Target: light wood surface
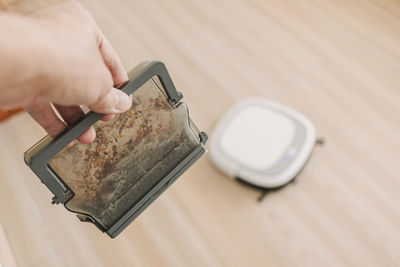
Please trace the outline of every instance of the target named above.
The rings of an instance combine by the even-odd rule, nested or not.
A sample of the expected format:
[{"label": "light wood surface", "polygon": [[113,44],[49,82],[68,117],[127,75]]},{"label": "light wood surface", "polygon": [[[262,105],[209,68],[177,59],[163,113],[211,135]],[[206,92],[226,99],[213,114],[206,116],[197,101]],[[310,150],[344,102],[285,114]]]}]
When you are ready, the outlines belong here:
[{"label": "light wood surface", "polygon": [[[316,148],[311,160],[295,183],[268,195],[262,203],[256,202],[259,192],[233,182],[216,170],[205,156],[114,241],[91,225],[82,223],[62,207],[50,204],[51,195],[22,161],[23,152],[45,134],[26,114],[19,115],[0,126],[0,226],[0,255],[3,266],[105,266],[394,266],[400,266],[400,17],[400,2],[393,0],[312,1],[294,0],[275,1],[253,0],[180,1],[176,0],[143,1],[123,0],[112,1],[84,0],[83,4],[90,10],[121,57],[128,70],[144,59],[159,59],[166,63],[178,89],[183,92],[193,118],[200,128],[210,133],[218,119],[235,103],[244,97],[259,96],[291,106],[308,116],[315,124],[318,134],[326,139],[326,146]],[[18,1],[9,5],[10,10],[28,12],[33,9],[32,1]],[[48,2],[42,0],[33,2],[43,5]]]}]

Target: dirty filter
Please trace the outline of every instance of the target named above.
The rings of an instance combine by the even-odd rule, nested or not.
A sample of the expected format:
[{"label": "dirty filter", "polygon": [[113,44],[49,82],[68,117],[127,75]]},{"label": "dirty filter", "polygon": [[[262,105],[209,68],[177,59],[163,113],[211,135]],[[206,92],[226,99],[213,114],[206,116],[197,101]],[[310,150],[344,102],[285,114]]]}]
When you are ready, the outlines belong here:
[{"label": "dirty filter", "polygon": [[183,103],[174,110],[152,79],[147,82],[133,94],[133,104],[130,110],[107,122],[100,121],[95,124],[95,128],[97,135],[96,141],[88,145],[79,143],[69,148],[65,148],[49,161],[49,165],[74,192],[75,196],[64,205],[72,211],[89,215],[96,219],[104,228],[108,228],[118,219],[135,203],[175,166],[198,146],[199,139],[188,125],[187,107]]},{"label": "dirty filter", "polygon": [[[121,220],[136,204],[135,218],[144,208],[137,204],[145,199],[150,202],[161,193],[149,193],[162,182],[168,185],[172,182],[205,151],[201,137],[201,133],[189,118],[187,106],[184,102],[172,103],[157,76],[152,76],[132,93],[132,108],[123,114],[119,114],[109,121],[103,121],[99,120],[93,125],[97,135],[95,141],[90,144],[77,143],[71,147],[64,147],[47,161],[47,167],[51,173],[56,175],[68,188],[69,195],[62,202],[68,210],[78,213],[80,220],[92,222],[103,231],[107,231],[118,223],[119,226],[130,222],[133,218]],[[36,153],[38,149],[34,147],[28,154]],[[115,237],[115,229],[111,233],[107,232],[110,236]],[[131,80],[135,79],[133,71],[130,75]],[[30,164],[31,160],[29,157],[26,163]]]}]

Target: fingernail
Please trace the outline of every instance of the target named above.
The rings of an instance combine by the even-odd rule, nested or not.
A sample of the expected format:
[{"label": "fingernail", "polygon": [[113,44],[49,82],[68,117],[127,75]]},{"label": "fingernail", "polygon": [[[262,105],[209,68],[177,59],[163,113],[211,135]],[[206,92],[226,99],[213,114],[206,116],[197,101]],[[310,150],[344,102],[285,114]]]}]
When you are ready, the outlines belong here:
[{"label": "fingernail", "polygon": [[115,110],[115,112],[123,112],[127,110],[131,107],[132,101],[130,97],[126,94],[123,92],[119,90],[116,91],[117,97],[117,102],[114,108]]},{"label": "fingernail", "polygon": [[68,148],[74,146],[74,145],[76,142],[76,140],[74,140],[70,142],[67,146]]}]

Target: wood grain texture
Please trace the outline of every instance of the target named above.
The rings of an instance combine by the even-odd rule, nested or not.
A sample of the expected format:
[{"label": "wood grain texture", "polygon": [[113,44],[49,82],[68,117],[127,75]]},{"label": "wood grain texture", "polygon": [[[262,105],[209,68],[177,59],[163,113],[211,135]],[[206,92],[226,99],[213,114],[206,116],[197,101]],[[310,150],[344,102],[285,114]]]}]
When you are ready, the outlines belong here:
[{"label": "wood grain texture", "polygon": [[[268,195],[263,202],[257,203],[258,192],[229,180],[213,167],[206,156],[199,161],[123,233],[114,241],[90,225],[81,223],[61,206],[50,205],[51,195],[25,165],[22,159],[23,152],[45,134],[25,113],[0,125],[0,207],[3,235],[1,249],[6,245],[18,266],[319,266],[400,266],[400,104],[400,3],[393,0],[355,0],[351,1],[293,0],[276,1],[252,0],[179,1],[175,0],[142,1],[124,0],[109,1],[83,0],[83,4],[90,10],[117,51],[128,70],[144,59],[158,59],[165,62],[177,87],[184,95],[194,121],[209,133],[217,121],[232,105],[244,97],[259,96],[291,106],[308,116],[315,124],[318,134],[326,139],[326,146],[316,148],[311,160],[295,183]],[[21,1],[9,9],[27,11],[33,1]]]}]

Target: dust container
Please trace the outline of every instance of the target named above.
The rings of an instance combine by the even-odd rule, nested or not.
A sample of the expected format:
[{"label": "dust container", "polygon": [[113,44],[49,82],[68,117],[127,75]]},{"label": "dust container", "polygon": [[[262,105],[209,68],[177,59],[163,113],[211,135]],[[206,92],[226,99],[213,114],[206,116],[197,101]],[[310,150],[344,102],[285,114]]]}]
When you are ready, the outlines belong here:
[{"label": "dust container", "polygon": [[[90,144],[84,144],[78,143],[71,147],[63,147],[47,159],[47,170],[59,179],[66,188],[67,192],[62,202],[69,211],[76,212],[81,220],[92,222],[100,229],[113,237],[119,233],[136,217],[185,170],[205,152],[204,142],[207,138],[206,134],[198,130],[190,120],[186,104],[173,97],[183,98],[180,94],[170,88],[164,88],[169,85],[164,76],[156,71],[160,62],[148,62],[140,65],[129,74],[131,84],[144,76],[149,77],[138,86],[131,85],[132,95],[132,108],[127,112],[117,115],[110,121],[97,120],[94,124],[97,136],[94,142]],[[32,155],[27,160],[28,165],[32,160]],[[49,140],[44,140],[40,142],[49,144]],[[34,146],[34,155],[38,153]],[[26,155],[32,154],[29,150]],[[147,71],[147,75],[142,74]]]}]

